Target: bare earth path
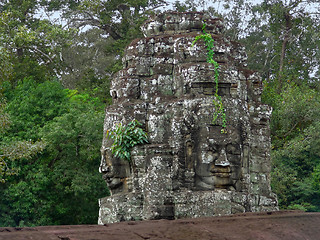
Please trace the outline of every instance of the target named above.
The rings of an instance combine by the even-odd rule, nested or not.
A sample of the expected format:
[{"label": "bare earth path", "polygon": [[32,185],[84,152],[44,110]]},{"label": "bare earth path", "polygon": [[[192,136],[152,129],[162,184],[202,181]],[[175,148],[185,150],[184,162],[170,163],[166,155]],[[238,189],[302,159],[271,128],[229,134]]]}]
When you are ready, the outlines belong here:
[{"label": "bare earth path", "polygon": [[176,220],[159,220],[135,222],[124,222],[102,226],[94,225],[60,226],[48,226],[29,228],[0,228],[0,240],[47,240],[114,240],[161,240],[165,239],[172,240],[252,240],[316,240],[320,239],[320,213],[307,213],[296,211],[282,211],[278,212],[258,213],[247,213],[230,216]]}]

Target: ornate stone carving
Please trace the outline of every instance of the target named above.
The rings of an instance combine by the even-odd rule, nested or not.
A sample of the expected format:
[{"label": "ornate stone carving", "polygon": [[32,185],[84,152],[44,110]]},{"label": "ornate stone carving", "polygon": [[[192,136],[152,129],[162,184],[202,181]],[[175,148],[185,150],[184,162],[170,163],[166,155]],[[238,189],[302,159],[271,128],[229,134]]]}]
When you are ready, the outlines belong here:
[{"label": "ornate stone carving", "polygon": [[[183,13],[169,12],[157,16],[143,24],[143,31],[147,37],[133,41],[127,48],[123,60],[124,68],[116,74],[112,82],[111,91],[113,98],[113,104],[107,107],[104,125],[104,134],[120,122],[125,124],[136,118],[142,124],[149,135],[149,143],[134,147],[131,162],[113,157],[110,150],[112,142],[104,135],[102,147],[102,158],[100,170],[113,195],[100,200],[99,224],[129,220],[152,219],[164,218],[169,219],[231,214],[240,212],[277,210],[277,200],[270,188],[270,138],[269,123],[271,111],[269,107],[261,103],[261,79],[258,74],[246,69],[246,55],[243,47],[237,43],[229,41],[222,33],[223,26],[221,19],[212,19],[202,13]],[[201,34],[201,28],[205,20],[207,25],[206,30],[215,38],[215,59],[220,65],[219,87],[218,92],[221,96],[226,110],[227,122],[227,133],[221,133],[221,123],[212,124],[212,115],[215,110],[212,101],[215,90],[213,66],[206,62],[206,52],[204,44],[199,43],[192,47],[192,42],[197,35]]]}]

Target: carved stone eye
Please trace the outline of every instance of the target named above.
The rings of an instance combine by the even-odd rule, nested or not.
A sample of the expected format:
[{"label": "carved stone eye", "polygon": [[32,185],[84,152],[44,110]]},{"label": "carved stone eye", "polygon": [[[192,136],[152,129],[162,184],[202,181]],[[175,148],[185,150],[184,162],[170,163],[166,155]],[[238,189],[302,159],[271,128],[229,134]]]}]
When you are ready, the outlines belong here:
[{"label": "carved stone eye", "polygon": [[232,144],[228,144],[226,148],[226,151],[228,154],[239,155],[241,154],[240,147],[239,145]]},{"label": "carved stone eye", "polygon": [[112,97],[113,99],[117,99],[118,98],[117,93],[116,91],[112,91]]},{"label": "carved stone eye", "polygon": [[217,145],[212,145],[211,149],[212,153],[219,153],[220,151],[220,147]]}]

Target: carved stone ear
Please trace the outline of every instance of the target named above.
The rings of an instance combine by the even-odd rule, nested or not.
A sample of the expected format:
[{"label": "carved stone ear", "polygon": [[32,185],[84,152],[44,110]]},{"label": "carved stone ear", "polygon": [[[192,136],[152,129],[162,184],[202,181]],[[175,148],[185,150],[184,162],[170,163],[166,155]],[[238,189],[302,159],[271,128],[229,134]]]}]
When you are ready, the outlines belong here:
[{"label": "carved stone ear", "polygon": [[116,91],[112,91],[111,96],[112,96],[112,100],[113,98],[114,100],[118,98],[117,93]]},{"label": "carved stone ear", "polygon": [[241,153],[241,148],[240,144],[229,144],[226,146],[226,150],[227,154],[238,155],[242,154]]}]

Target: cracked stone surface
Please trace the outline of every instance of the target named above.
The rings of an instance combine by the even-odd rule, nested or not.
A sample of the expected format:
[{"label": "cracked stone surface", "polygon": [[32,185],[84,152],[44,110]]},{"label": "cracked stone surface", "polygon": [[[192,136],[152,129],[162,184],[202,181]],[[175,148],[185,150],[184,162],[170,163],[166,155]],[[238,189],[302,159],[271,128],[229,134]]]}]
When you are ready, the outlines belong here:
[{"label": "cracked stone surface", "polygon": [[[221,19],[212,19],[203,13],[186,13],[166,12],[149,20],[141,26],[146,38],[134,40],[127,48],[123,58],[123,69],[114,76],[110,92],[113,98],[113,104],[107,107],[104,125],[104,136],[101,150],[102,156],[100,170],[113,195],[100,199],[99,224],[133,220],[190,218],[233,214],[237,213],[267,211],[277,210],[277,199],[270,189],[270,131],[269,126],[271,111],[270,107],[261,103],[262,83],[258,74],[245,68],[247,57],[243,46],[229,40],[223,34],[223,24]],[[117,123],[126,124],[134,119],[138,120],[148,134],[149,143],[132,148],[131,162],[113,157],[110,148],[113,142],[106,138],[106,131],[113,129]],[[226,133],[222,133],[222,120],[212,123],[212,117],[215,110],[213,102],[215,90],[213,65],[206,62],[206,49],[202,41],[192,46],[193,39],[199,35],[204,21],[206,22],[206,30],[215,39],[214,58],[219,64],[219,79],[218,92],[224,104],[227,122]]]}]

